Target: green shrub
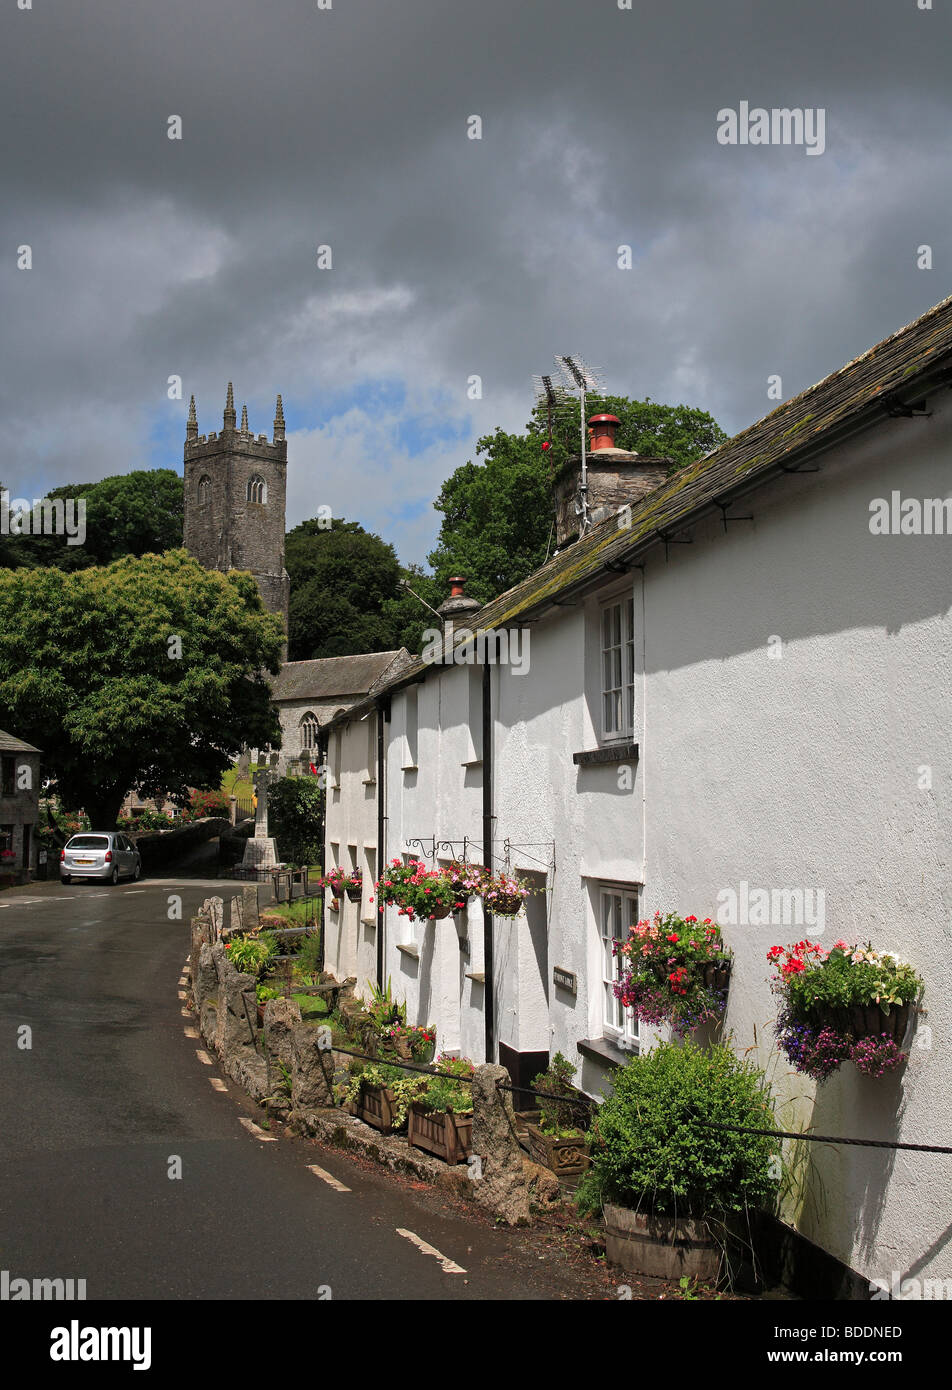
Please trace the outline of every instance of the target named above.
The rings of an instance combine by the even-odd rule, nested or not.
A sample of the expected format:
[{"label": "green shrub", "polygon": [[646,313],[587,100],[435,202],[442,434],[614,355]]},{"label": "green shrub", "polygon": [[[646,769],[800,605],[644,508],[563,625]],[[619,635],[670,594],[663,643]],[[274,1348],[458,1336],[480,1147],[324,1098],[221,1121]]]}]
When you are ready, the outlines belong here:
[{"label": "green shrub", "polygon": [[589,1134],[593,1167],[581,1193],[583,1206],[598,1199],[660,1215],[699,1216],[772,1206],[779,1182],[778,1141],[769,1137],[704,1128],[695,1119],[754,1128],[775,1128],[773,1104],[764,1074],[722,1044],[703,1049],[693,1044],[676,1045],[668,1043],[632,1060],[613,1075],[614,1094],[600,1107]]},{"label": "green shrub", "polygon": [[[583,1132],[588,1123],[589,1106],[579,1099],[575,1088],[572,1083],[577,1069],[558,1051],[550,1062],[547,1070],[536,1076],[532,1083],[532,1089],[546,1093],[538,1097],[538,1106],[541,1112],[540,1128],[546,1133],[555,1137],[566,1138]],[[566,1099],[553,1099],[552,1096],[564,1096]]]},{"label": "green shrub", "polygon": [[260,978],[265,974],[269,965],[278,952],[276,939],[271,933],[264,931],[259,934],[235,937],[226,946],[227,956],[238,971]]}]

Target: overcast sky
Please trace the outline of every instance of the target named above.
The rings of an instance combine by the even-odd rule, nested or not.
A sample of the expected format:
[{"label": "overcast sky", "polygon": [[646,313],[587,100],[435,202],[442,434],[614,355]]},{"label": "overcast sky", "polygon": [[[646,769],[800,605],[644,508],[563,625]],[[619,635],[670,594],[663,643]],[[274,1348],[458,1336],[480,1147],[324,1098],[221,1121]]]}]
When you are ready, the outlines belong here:
[{"label": "overcast sky", "polygon": [[[705,408],[731,433],[768,412],[767,375],[780,373],[785,398],[819,379],[950,293],[950,1],[911,0],[631,0],[451,0],[249,0],[36,0],[24,11],[9,0],[2,11],[4,168],[1,243],[3,481],[17,496],[141,467],[181,466],[188,394],[195,392],[201,433],[219,428],[229,378],[256,431],[271,430],[275,393],[283,392],[289,432],[289,526],[326,505],[393,540],[403,561],[423,561],[439,527],[432,503],[442,481],[495,425],[521,430],[532,402],[531,374],[549,370],[555,352],[578,352],[603,369],[609,391]],[[824,110],[826,148],[718,144],[717,111],[741,105]],[[917,269],[917,247],[931,245],[934,269]],[[33,270],[17,270],[17,247],[32,247]],[[169,376],[182,377],[184,400],[167,399]],[[332,247],[332,269],[317,268],[317,245]],[[633,268],[618,269],[618,246],[631,245]],[[182,118],[182,140],[166,138],[171,115]],[[467,398],[470,376],[482,378],[482,400]],[[481,117],[482,139],[467,138],[472,115]]]}]

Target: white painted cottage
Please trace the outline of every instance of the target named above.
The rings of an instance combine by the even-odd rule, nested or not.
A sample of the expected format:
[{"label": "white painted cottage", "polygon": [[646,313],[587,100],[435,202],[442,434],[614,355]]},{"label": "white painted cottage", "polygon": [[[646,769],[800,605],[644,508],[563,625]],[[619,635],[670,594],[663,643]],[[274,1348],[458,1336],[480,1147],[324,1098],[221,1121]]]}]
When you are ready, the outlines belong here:
[{"label": "white painted cottage", "polygon": [[[370,894],[328,919],[328,968],[366,980],[390,978],[414,1022],[435,1024],[440,1048],[503,1061],[522,1085],[558,1050],[578,1064],[581,1086],[596,1095],[640,1039],[614,998],[612,942],[657,908],[735,920],[723,930],[736,956],[724,1026],[736,1049],[768,1069],[784,1128],[861,1138],[952,1145],[952,523],[952,299],[947,301],[658,487],[656,464],[609,448],[590,455],[589,504],[596,523],[523,584],[468,617],[470,627],[508,634],[508,663],[475,665],[420,660],[329,725],[328,863],[361,864],[368,880],[384,858],[422,852],[436,862],[458,855],[523,872],[540,889],[519,918],[484,922],[479,901],[445,921],[410,924],[389,908],[378,924]],[[775,1047],[766,949],[802,937],[866,939],[911,961],[926,981],[925,1005],[905,1068],[876,1080],[847,1066],[821,1086],[791,1071]],[[902,1275],[952,1279],[952,1158],[812,1143],[800,1158],[784,1218],[861,1288],[863,1281]],[[759,888],[771,893],[776,918],[751,926],[743,909]],[[604,516],[606,495],[616,508],[621,477],[631,504]]]}]

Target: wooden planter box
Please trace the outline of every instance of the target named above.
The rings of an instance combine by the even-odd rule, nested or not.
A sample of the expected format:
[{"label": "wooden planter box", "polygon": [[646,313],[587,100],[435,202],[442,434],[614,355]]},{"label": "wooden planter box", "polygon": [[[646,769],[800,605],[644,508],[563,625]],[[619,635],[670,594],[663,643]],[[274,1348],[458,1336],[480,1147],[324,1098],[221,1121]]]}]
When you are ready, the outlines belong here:
[{"label": "wooden planter box", "polygon": [[357,1117],[380,1132],[389,1133],[399,1127],[394,1119],[395,1105],[393,1094],[390,1089],[373,1086],[363,1086],[356,1107]]},{"label": "wooden planter box", "polygon": [[557,1176],[576,1176],[586,1171],[590,1164],[588,1141],[583,1136],[568,1138],[558,1138],[545,1134],[534,1122],[527,1125],[529,1149],[533,1161],[554,1171]]},{"label": "wooden planter box", "polygon": [[907,1004],[896,1008],[891,1008],[888,1014],[883,1014],[878,1005],[864,1007],[856,1006],[846,1009],[824,1009],[817,1012],[816,1021],[818,1027],[829,1027],[840,1033],[850,1033],[857,1042],[872,1036],[879,1037],[884,1034],[899,1045],[904,1037],[909,1021],[911,1006]]},{"label": "wooden planter box", "polygon": [[472,1115],[462,1116],[449,1112],[430,1112],[416,1102],[409,1107],[407,1141],[412,1145],[432,1153],[449,1164],[455,1164],[468,1158],[472,1152]]},{"label": "wooden planter box", "polygon": [[629,1272],[672,1280],[687,1277],[710,1283],[717,1281],[722,1264],[722,1249],[711,1236],[705,1221],[642,1214],[627,1208],[606,1204],[603,1213],[607,1259]]}]

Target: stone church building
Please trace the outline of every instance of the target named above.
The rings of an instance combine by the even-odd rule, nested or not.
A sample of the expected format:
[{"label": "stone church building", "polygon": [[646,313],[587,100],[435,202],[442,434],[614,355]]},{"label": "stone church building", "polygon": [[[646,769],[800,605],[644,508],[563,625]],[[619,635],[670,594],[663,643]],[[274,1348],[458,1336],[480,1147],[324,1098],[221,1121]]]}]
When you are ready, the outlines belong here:
[{"label": "stone church building", "polygon": [[[238,426],[232,382],[228,383],[222,430],[200,436],[194,396],[190,402],[184,450],[184,547],[209,570],[249,570],[256,580],[265,608],[281,617],[287,633],[289,605],[289,578],[285,565],[287,445],[282,397],[277,395],[272,438],[250,432],[246,405]],[[370,693],[385,676],[391,676],[409,656],[404,650],[284,663],[272,686],[283,732],[279,769],[307,772],[311,762],[316,765],[319,731],[330,719]]]}]

